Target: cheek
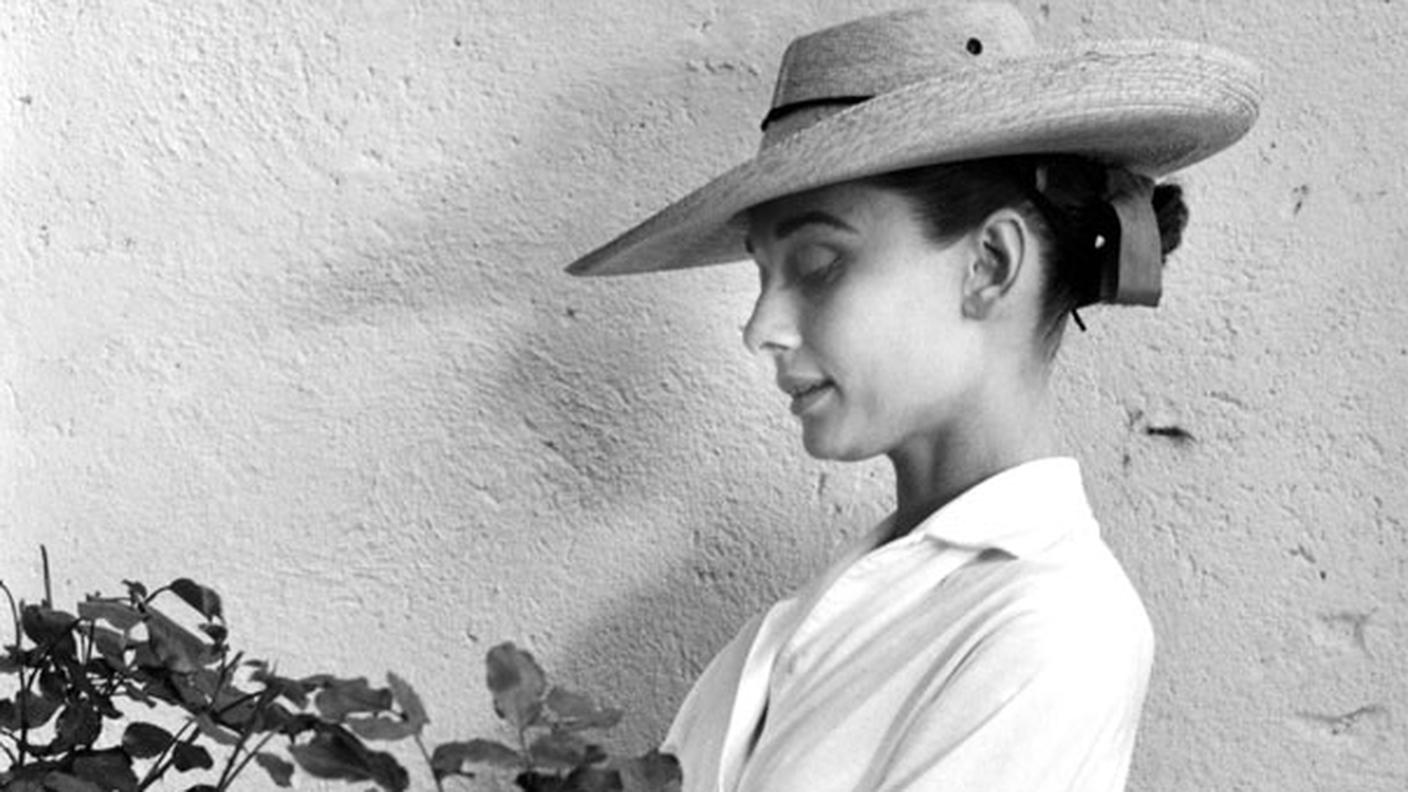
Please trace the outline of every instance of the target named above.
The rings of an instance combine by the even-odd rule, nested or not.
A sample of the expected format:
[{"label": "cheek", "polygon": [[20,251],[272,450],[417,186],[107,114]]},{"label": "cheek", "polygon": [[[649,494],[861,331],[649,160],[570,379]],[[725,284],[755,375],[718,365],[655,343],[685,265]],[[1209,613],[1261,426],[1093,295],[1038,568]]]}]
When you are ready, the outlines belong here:
[{"label": "cheek", "polygon": [[879,329],[875,321],[876,313],[862,295],[853,290],[840,290],[810,301],[801,319],[801,330],[808,349],[831,376],[843,378],[865,368],[868,360],[877,356],[876,337]]},{"label": "cheek", "polygon": [[[923,292],[893,291],[874,303],[850,325],[844,339],[847,345],[852,383],[866,391],[869,408],[880,413],[898,412],[909,415],[953,404],[977,377],[980,361],[972,327],[958,319],[956,308]],[[832,343],[840,343],[841,336],[838,332]]]},{"label": "cheek", "polygon": [[949,368],[945,347],[964,331],[954,287],[936,261],[917,259],[868,269],[858,268],[831,290],[808,300],[798,322],[806,345],[831,374],[855,386],[888,384],[889,379],[926,378],[932,370]]}]

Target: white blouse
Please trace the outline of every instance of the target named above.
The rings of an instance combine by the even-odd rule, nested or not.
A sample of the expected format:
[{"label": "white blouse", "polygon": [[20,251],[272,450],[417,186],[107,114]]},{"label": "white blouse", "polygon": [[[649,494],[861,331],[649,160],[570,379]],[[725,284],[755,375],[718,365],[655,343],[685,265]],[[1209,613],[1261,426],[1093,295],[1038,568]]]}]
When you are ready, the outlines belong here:
[{"label": "white blouse", "polygon": [[685,792],[916,792],[929,789],[945,792],[1114,792],[1124,787],[1153,656],[1153,631],[1136,592],[1100,537],[1074,459],[1052,457],[1017,466],[985,480],[944,506],[904,536],[877,546],[890,531],[889,518],[854,545],[815,581],[746,625],[706,668],[677,715],[663,748],[681,758]]}]

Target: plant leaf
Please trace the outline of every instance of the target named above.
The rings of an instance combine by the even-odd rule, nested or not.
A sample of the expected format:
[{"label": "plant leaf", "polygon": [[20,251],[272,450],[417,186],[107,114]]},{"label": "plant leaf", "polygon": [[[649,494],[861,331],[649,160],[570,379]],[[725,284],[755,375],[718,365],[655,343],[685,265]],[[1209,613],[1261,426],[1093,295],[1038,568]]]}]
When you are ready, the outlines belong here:
[{"label": "plant leaf", "polygon": [[314,698],[314,705],[323,717],[338,723],[351,713],[376,713],[389,710],[393,700],[392,691],[384,688],[371,688],[364,676],[353,679],[333,679],[326,681]]},{"label": "plant leaf", "polygon": [[134,651],[132,662],[134,666],[141,668],[162,668],[161,661],[157,656],[151,645],[151,641],[139,641],[129,645]]},{"label": "plant leaf", "polygon": [[80,747],[91,746],[100,736],[102,724],[100,715],[89,700],[83,699],[76,703],[71,703],[64,707],[56,722],[56,735],[53,747],[65,751]]},{"label": "plant leaf", "polygon": [[348,718],[344,721],[345,725],[359,737],[366,740],[390,741],[401,740],[416,734],[418,730],[412,727],[408,722],[398,719],[387,717]]},{"label": "plant leaf", "polygon": [[[236,731],[244,731],[257,716],[267,700],[272,700],[275,694],[266,689],[258,694],[248,693],[228,684],[214,692],[214,697],[206,698],[203,689],[197,696],[186,696],[188,701],[197,702],[209,699],[216,721]],[[218,684],[219,679],[218,675],[209,680],[213,684]],[[207,686],[193,685],[192,689],[197,690]],[[188,678],[194,679],[197,675],[192,675]]]},{"label": "plant leaf", "polygon": [[139,759],[153,758],[164,752],[174,739],[173,735],[162,727],[143,722],[133,722],[126,727],[121,740],[122,749],[130,756]]},{"label": "plant leaf", "polygon": [[207,713],[202,712],[195,715],[194,719],[201,733],[218,743],[227,746],[233,746],[239,744],[240,740],[237,733],[215,722],[213,718]]},{"label": "plant leaf", "polygon": [[79,778],[97,783],[103,790],[116,790],[120,792],[135,792],[138,788],[138,780],[132,770],[130,758],[118,748],[80,756],[73,761],[72,773]]},{"label": "plant leaf", "polygon": [[36,728],[48,723],[62,705],[64,700],[37,694],[29,690],[21,690],[16,694],[13,705],[13,715],[8,715],[0,706],[0,722],[13,722],[15,728]]},{"label": "plant leaf", "polygon": [[142,622],[142,614],[125,601],[91,597],[79,603],[77,609],[80,617],[95,622],[99,620],[106,621],[119,631],[128,631]]},{"label": "plant leaf", "polygon": [[679,792],[682,781],[682,774],[679,762],[673,755],[662,753],[657,750],[653,750],[639,757],[619,761],[615,763],[620,771],[625,792]]},{"label": "plant leaf", "polygon": [[335,726],[325,726],[307,744],[291,746],[289,750],[297,764],[312,776],[319,778],[358,781],[369,780],[395,792],[406,789],[410,780],[406,772],[390,754],[370,751],[346,730]]},{"label": "plant leaf", "polygon": [[180,772],[184,772],[194,769],[211,769],[214,765],[214,761],[208,750],[201,746],[186,742],[176,744],[172,751],[173,766]]},{"label": "plant leaf", "polygon": [[436,778],[441,779],[453,775],[474,776],[462,770],[465,764],[487,765],[504,769],[518,770],[524,767],[523,758],[513,748],[495,741],[480,739],[474,739],[466,742],[454,742],[438,745],[432,753],[431,766]]},{"label": "plant leaf", "polygon": [[221,624],[212,623],[200,624],[199,629],[210,637],[216,644],[220,644],[224,643],[228,636],[228,628]]},{"label": "plant leaf", "polygon": [[123,633],[107,627],[99,626],[94,626],[91,633],[93,642],[102,657],[108,661],[116,668],[124,666],[124,654],[129,644],[127,636]]},{"label": "plant leaf", "polygon": [[51,772],[43,778],[43,789],[55,792],[103,792],[103,788],[92,782],[65,773]]},{"label": "plant leaf", "polygon": [[201,668],[188,677],[189,686],[202,698],[214,701],[217,706],[222,706],[229,703],[233,700],[244,697],[244,693],[227,684],[222,687],[223,675],[212,668]]},{"label": "plant leaf", "polygon": [[62,701],[66,699],[67,685],[67,678],[62,674],[55,665],[51,664],[41,670],[39,676],[39,686],[40,690],[46,698]]},{"label": "plant leaf", "polygon": [[308,692],[311,686],[304,680],[296,680],[281,676],[271,671],[263,661],[248,661],[249,665],[253,665],[257,668],[251,675],[251,680],[258,682],[273,690],[300,709],[306,708],[308,701]]},{"label": "plant leaf", "polygon": [[258,732],[266,732],[287,733],[295,719],[295,715],[285,707],[277,703],[270,703],[259,708],[255,713],[254,730]]},{"label": "plant leaf", "polygon": [[623,716],[622,710],[601,707],[588,695],[569,690],[560,686],[552,686],[543,702],[547,710],[554,718],[555,725],[559,728],[571,731],[578,731],[588,729],[609,729],[618,724]]},{"label": "plant leaf", "polygon": [[212,589],[199,584],[188,578],[179,578],[168,585],[171,591],[198,611],[207,619],[215,618],[223,620],[221,599],[218,593]]},{"label": "plant leaf", "polygon": [[208,647],[201,639],[172,620],[156,609],[149,606],[147,610],[147,626],[151,648],[161,665],[177,673],[193,673],[211,661]]},{"label": "plant leaf", "polygon": [[401,709],[406,722],[417,735],[430,721],[421,699],[411,685],[396,674],[388,672],[387,676],[389,685],[395,702]]},{"label": "plant leaf", "polygon": [[577,735],[570,732],[555,730],[539,737],[530,745],[529,751],[533,767],[555,771],[569,770],[604,757],[599,748],[590,745]]},{"label": "plant leaf", "polygon": [[567,775],[563,782],[561,789],[565,792],[623,792],[623,782],[619,772],[610,768],[583,766],[577,768]]},{"label": "plant leaf", "polygon": [[289,719],[279,727],[279,733],[288,736],[291,740],[307,732],[316,731],[327,724],[312,713],[290,713]]},{"label": "plant leaf", "polygon": [[530,653],[517,649],[513,643],[509,642],[494,647],[486,654],[487,686],[492,693],[495,711],[502,718],[506,718],[518,731],[539,722],[546,685],[545,673]]},{"label": "plant leaf", "polygon": [[56,657],[71,658],[76,656],[76,645],[71,630],[79,621],[72,614],[38,605],[25,605],[21,613],[21,626],[24,634],[41,647],[52,647],[50,651]]},{"label": "plant leaf", "polygon": [[278,787],[292,787],[292,776],[296,767],[291,763],[274,754],[266,752],[258,752],[255,757],[255,762],[265,770]]}]

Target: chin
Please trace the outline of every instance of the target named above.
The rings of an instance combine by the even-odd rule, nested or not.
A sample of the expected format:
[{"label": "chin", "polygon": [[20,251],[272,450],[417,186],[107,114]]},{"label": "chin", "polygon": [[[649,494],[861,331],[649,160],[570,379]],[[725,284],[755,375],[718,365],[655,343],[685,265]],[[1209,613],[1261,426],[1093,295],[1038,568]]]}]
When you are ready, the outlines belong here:
[{"label": "chin", "polygon": [[831,434],[815,431],[804,430],[802,434],[803,446],[809,455],[817,459],[848,462],[865,460],[878,455],[879,451],[868,449]]}]

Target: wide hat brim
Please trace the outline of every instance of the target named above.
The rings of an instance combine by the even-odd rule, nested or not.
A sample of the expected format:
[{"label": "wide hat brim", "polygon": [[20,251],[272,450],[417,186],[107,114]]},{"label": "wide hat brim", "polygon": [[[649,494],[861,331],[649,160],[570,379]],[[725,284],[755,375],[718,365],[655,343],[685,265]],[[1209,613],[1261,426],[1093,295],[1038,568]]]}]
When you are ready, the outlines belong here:
[{"label": "wide hat brim", "polygon": [[784,196],[835,183],[913,167],[1000,156],[1043,153],[1078,154],[1155,179],[1211,156],[1244,136],[1257,118],[1261,97],[1261,73],[1249,61],[1215,47],[1179,41],[1126,41],[1083,44],[950,72],[885,93],[830,115],[761,150],[758,155],[707,183],[566,268],[577,275],[623,274],[699,266],[745,259],[743,211]]}]

